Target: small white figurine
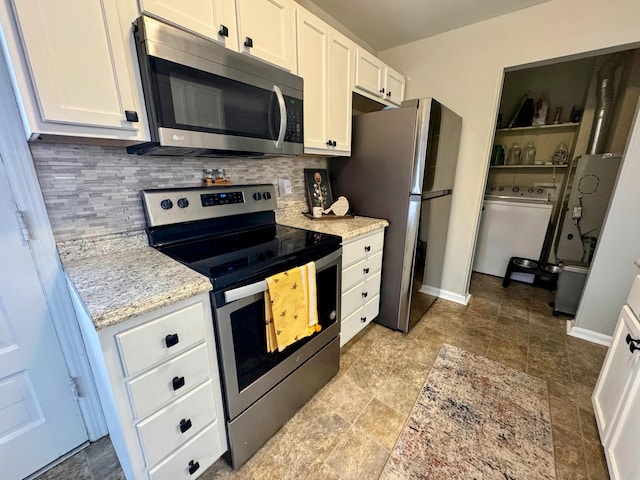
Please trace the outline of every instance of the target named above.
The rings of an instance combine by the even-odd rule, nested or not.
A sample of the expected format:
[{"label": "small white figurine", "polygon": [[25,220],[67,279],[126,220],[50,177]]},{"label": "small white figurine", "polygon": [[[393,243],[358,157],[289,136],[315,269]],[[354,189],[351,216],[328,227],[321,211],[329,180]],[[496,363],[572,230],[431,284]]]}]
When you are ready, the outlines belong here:
[{"label": "small white figurine", "polygon": [[334,202],[329,208],[324,210],[323,214],[327,214],[333,211],[334,215],[339,216],[344,216],[348,212],[349,208],[349,202],[344,196],[340,196],[337,201]]}]

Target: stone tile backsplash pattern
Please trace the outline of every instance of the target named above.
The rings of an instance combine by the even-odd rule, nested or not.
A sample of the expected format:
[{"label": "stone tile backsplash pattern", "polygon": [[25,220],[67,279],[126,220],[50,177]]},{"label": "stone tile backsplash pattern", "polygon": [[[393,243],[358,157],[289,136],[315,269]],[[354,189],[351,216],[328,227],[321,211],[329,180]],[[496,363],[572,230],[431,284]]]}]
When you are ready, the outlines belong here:
[{"label": "stone tile backsplash pattern", "polygon": [[142,230],[146,225],[140,197],[140,190],[156,188],[199,186],[203,168],[224,168],[232,184],[255,183],[272,183],[277,187],[277,177],[290,178],[292,186],[292,195],[277,196],[278,210],[291,209],[307,210],[303,172],[304,168],[327,168],[327,159],[322,157],[283,157],[263,159],[241,159],[146,157],[128,154],[124,147],[112,147],[48,143],[30,143],[35,166],[56,241],[60,242],[97,236]]}]

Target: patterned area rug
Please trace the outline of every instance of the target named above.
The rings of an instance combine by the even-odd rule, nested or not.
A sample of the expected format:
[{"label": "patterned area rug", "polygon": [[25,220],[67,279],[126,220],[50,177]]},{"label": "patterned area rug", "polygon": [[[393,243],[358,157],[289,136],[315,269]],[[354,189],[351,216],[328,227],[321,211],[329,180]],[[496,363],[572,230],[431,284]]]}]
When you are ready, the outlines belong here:
[{"label": "patterned area rug", "polygon": [[453,346],[445,344],[441,349],[415,405],[384,468],[381,479],[498,479],[502,480],[543,479],[555,479],[553,445],[546,382],[529,375]]}]

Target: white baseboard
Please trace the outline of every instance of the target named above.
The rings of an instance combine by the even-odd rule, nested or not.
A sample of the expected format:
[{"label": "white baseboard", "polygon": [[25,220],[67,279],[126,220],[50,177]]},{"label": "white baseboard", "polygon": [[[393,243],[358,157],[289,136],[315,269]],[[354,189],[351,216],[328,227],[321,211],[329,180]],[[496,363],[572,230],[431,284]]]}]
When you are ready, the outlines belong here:
[{"label": "white baseboard", "polygon": [[424,285],[419,289],[419,292],[434,296],[457,303],[464,305],[468,304],[472,294],[466,293],[468,294],[463,295],[448,291]]},{"label": "white baseboard", "polygon": [[575,319],[567,320],[567,335],[585,340],[590,342],[609,347],[611,344],[612,338],[611,336],[596,332],[586,329],[575,326]]}]

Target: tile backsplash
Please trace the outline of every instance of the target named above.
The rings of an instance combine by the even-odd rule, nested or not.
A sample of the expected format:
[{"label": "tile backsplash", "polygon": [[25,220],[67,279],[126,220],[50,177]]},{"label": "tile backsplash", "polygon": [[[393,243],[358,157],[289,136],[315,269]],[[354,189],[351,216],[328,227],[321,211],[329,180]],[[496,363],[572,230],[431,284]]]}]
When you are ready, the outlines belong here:
[{"label": "tile backsplash", "polygon": [[58,242],[140,230],[146,226],[139,190],[154,188],[199,186],[203,168],[224,168],[232,184],[253,183],[273,183],[277,187],[277,177],[290,178],[292,186],[292,194],[277,197],[279,210],[297,208],[301,211],[307,211],[303,172],[304,168],[326,168],[327,160],[322,157],[284,157],[264,159],[228,159],[153,157],[128,155],[125,148],[51,143],[30,143],[36,169],[55,238]]}]

